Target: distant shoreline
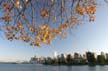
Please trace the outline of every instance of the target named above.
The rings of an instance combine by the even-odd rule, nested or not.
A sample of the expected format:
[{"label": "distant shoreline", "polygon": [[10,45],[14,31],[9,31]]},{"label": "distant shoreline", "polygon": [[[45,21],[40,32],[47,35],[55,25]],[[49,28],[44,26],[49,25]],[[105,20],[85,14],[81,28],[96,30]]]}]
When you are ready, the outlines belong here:
[{"label": "distant shoreline", "polygon": [[46,65],[57,66],[103,66],[108,65],[108,64],[69,64],[71,65],[65,64],[44,64],[42,65]]},{"label": "distant shoreline", "polygon": [[[66,64],[36,64],[36,65],[44,65],[44,66],[47,66],[48,65],[48,66],[90,66],[91,68],[92,66],[95,67],[95,66],[105,66],[108,65],[108,64],[82,64],[82,65],[74,64],[74,65],[66,65]],[[25,64],[26,65],[26,64],[32,64],[32,63],[0,63],[0,64],[12,64],[13,65],[13,64]],[[34,65],[35,65],[35,64]]]}]

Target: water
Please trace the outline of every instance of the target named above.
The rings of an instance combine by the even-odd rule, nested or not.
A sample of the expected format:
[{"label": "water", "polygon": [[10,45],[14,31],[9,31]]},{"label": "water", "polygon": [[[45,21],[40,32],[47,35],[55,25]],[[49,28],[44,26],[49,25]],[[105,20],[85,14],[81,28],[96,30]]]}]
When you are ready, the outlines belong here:
[{"label": "water", "polygon": [[39,65],[33,64],[0,64],[0,71],[108,71],[108,66],[96,66],[92,67],[88,66],[53,66],[45,65],[41,65],[37,64]]}]

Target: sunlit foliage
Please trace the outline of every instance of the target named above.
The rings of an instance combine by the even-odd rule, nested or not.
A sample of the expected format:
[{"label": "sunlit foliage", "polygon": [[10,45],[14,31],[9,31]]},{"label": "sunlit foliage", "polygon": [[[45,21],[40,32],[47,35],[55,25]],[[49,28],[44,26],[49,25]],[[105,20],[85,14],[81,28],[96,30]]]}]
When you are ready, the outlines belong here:
[{"label": "sunlit foliage", "polygon": [[30,45],[35,46],[41,47],[43,43],[44,44],[48,44],[48,45],[52,44],[52,40],[58,37],[62,38],[60,39],[65,39],[67,36],[67,31],[72,29],[80,24],[83,24],[80,22],[87,20],[90,22],[94,21],[95,19],[96,5],[97,7],[96,0],[0,0],[0,12],[2,15],[0,16],[1,24],[0,26],[2,30],[5,34],[7,39],[11,41],[14,40],[22,40],[25,42],[30,43]]}]

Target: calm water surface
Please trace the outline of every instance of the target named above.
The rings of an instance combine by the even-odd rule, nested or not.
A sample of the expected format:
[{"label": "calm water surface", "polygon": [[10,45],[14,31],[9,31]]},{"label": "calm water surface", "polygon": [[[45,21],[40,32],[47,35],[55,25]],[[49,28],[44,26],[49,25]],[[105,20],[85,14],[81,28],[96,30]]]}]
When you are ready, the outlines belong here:
[{"label": "calm water surface", "polygon": [[37,64],[39,65],[35,64],[0,64],[0,71],[108,71],[108,66],[96,66],[92,67],[86,66],[51,66],[45,65],[41,65]]}]

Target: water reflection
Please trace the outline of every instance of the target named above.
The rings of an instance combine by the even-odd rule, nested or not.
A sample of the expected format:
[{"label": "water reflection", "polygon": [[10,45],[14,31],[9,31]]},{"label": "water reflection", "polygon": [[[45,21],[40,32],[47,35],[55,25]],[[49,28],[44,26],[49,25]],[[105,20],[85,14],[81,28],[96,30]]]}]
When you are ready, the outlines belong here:
[{"label": "water reflection", "polygon": [[72,66],[68,66],[67,69],[67,71],[72,71]]},{"label": "water reflection", "polygon": [[97,70],[97,66],[88,66],[88,71],[97,71],[96,68]]},{"label": "water reflection", "polygon": [[39,65],[33,64],[0,64],[0,71],[108,71],[108,66],[96,66],[92,67],[88,66],[55,66],[45,65],[41,65],[37,64]]}]

